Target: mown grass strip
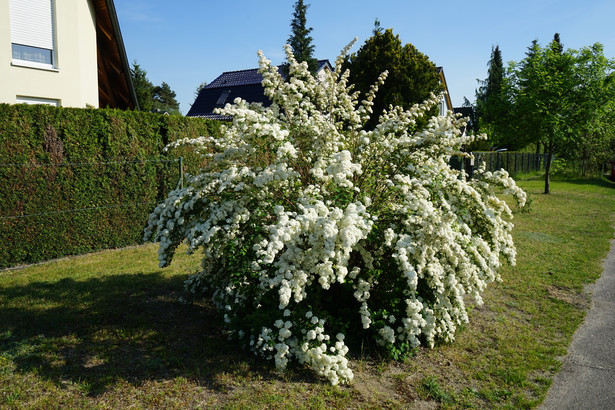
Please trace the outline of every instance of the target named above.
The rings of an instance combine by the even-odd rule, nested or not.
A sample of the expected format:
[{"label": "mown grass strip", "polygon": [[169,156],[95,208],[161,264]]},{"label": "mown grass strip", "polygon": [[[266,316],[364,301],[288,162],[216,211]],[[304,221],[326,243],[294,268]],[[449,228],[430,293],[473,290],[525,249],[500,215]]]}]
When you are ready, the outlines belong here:
[{"label": "mown grass strip", "polygon": [[352,362],[357,376],[353,386],[333,388],[296,367],[283,375],[227,342],[219,317],[208,303],[181,304],[182,280],[198,266],[199,256],[177,258],[169,269],[158,269],[155,245],[98,253],[0,273],[0,407],[48,408],[53,407],[213,407],[283,408],[294,406],[307,408],[354,407],[403,407],[426,400],[442,407],[492,407],[531,408],[543,399],[576,328],[581,324],[591,298],[584,288],[599,277],[615,224],[615,186],[606,180],[553,182],[551,195],[543,196],[541,179],[520,180],[532,200],[531,212],[516,212],[514,234],[518,249],[517,266],[502,269],[503,281],[490,287],[485,294],[485,306],[470,308],[471,323],[458,333],[456,342],[432,350],[420,349],[403,363],[383,361],[373,357],[358,357]]}]

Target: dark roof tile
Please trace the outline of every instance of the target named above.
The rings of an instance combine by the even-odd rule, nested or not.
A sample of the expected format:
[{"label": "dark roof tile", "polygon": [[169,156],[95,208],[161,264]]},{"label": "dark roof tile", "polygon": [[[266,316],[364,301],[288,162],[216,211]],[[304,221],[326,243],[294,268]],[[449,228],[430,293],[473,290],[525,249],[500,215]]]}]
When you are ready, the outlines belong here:
[{"label": "dark roof tile", "polygon": [[[262,76],[257,69],[250,69],[246,70],[232,71],[223,73],[200,91],[192,106],[186,116],[212,118],[220,119],[220,115],[213,114],[214,109],[224,107],[225,104],[232,103],[238,97],[252,103],[260,103],[264,106],[271,106],[271,101],[264,94],[264,89],[261,84],[262,80]],[[330,67],[328,60],[319,60],[318,71],[327,65]],[[282,66],[277,66],[280,71]]]}]

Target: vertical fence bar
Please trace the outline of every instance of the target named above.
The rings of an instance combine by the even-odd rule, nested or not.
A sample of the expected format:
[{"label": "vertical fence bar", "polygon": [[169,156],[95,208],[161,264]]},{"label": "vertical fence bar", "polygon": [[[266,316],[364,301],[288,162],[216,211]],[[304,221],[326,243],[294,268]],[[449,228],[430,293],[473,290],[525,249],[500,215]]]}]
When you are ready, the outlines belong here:
[{"label": "vertical fence bar", "polygon": [[184,177],[183,172],[183,157],[180,156],[178,160],[179,162],[179,188],[183,188],[183,181]]}]

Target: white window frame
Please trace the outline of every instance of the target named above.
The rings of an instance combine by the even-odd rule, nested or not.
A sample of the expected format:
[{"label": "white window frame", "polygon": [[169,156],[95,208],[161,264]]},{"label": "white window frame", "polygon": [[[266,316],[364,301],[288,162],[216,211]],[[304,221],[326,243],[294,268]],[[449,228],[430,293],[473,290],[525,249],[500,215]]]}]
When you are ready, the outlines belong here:
[{"label": "white window frame", "polygon": [[17,95],[16,98],[16,104],[25,104],[34,105],[41,104],[54,106],[58,107],[61,106],[60,100],[58,99],[43,98],[37,97],[21,96]]},{"label": "white window frame", "polygon": [[[57,71],[57,63],[55,21],[55,0],[9,0],[10,12],[10,20],[12,52],[12,65]],[[50,52],[51,61],[49,63],[45,62],[37,61],[33,59],[15,57],[16,51],[14,46],[22,46],[24,51],[28,51],[29,49],[35,53],[37,49],[44,50]]]}]

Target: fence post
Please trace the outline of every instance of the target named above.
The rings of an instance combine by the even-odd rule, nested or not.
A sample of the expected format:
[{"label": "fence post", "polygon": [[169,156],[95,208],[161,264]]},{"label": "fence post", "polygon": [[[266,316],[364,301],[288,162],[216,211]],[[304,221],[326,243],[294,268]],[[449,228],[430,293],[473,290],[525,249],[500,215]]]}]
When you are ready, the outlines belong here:
[{"label": "fence post", "polygon": [[178,160],[179,162],[179,184],[178,182],[179,188],[183,188],[183,157],[180,156]]}]

